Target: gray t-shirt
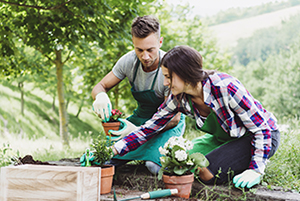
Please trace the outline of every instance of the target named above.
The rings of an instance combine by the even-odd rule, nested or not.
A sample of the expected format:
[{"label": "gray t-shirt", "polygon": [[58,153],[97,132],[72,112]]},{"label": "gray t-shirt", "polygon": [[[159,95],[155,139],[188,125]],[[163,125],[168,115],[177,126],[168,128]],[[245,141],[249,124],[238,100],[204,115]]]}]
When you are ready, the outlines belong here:
[{"label": "gray t-shirt", "polygon": [[[115,76],[122,80],[127,77],[130,82],[132,82],[134,77],[135,68],[137,60],[137,57],[134,50],[133,50],[124,55],[119,59],[115,65],[112,70]],[[134,83],[135,89],[137,91],[142,91],[151,89],[152,83],[154,79],[157,69],[151,72],[146,72],[142,69],[142,65],[140,62]],[[156,82],[153,89],[155,92],[156,96],[160,98],[165,98],[163,97],[168,96],[169,88],[163,85],[164,77],[161,71],[160,67],[159,70],[157,77]],[[160,61],[161,59],[165,53],[164,51],[160,50]]]}]

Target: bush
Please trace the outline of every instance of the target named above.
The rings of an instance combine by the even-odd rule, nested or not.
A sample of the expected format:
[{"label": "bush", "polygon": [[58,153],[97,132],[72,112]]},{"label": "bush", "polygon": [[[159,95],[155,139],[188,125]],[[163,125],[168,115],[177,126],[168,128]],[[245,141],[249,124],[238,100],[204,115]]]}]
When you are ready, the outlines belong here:
[{"label": "bush", "polygon": [[[3,143],[2,149],[1,147],[0,150],[0,167],[2,167],[10,165],[12,162],[12,158],[17,154],[14,154],[12,148],[11,149],[9,143]],[[18,153],[17,155],[19,155]]]}]

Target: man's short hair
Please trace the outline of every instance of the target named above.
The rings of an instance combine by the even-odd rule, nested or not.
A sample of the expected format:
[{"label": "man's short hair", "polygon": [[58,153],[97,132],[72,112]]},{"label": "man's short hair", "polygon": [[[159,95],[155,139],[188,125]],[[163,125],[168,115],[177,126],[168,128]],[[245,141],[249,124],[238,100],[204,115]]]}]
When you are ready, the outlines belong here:
[{"label": "man's short hair", "polygon": [[158,20],[156,17],[149,15],[145,15],[147,16],[139,17],[139,16],[134,19],[131,28],[131,32],[132,36],[140,38],[144,38],[148,36],[153,33],[157,34],[158,38],[160,38],[160,25]]}]

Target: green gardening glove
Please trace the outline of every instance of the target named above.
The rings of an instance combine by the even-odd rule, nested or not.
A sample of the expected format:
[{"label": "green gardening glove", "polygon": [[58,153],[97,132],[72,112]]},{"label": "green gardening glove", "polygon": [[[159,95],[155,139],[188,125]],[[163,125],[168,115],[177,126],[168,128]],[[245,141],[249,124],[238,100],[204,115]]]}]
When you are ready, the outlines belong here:
[{"label": "green gardening glove", "polygon": [[109,130],[109,133],[113,136],[107,136],[107,139],[113,141],[117,141],[128,135],[132,132],[138,128],[134,125],[134,124],[127,120],[126,119],[118,118],[118,121],[121,122],[121,129],[117,130]]},{"label": "green gardening glove", "polygon": [[255,185],[260,183],[261,178],[262,174],[259,173],[254,170],[250,169],[246,170],[242,173],[238,175],[236,175],[233,179],[233,183],[234,183],[236,188],[239,187],[243,188],[245,187],[250,188]]},{"label": "green gardening glove", "polygon": [[94,152],[91,152],[87,151],[87,152],[83,154],[80,158],[80,162],[82,167],[85,167],[95,165],[99,165],[99,163],[94,161],[95,157],[93,153]]}]

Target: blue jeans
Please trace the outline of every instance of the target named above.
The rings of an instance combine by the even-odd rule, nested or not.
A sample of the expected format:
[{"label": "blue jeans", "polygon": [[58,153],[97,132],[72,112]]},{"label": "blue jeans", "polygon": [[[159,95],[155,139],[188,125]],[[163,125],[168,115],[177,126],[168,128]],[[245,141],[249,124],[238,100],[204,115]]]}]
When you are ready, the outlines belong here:
[{"label": "blue jeans", "polygon": [[[203,183],[211,185],[216,184],[220,184],[228,182],[236,175],[241,173],[250,167],[249,166],[251,159],[251,153],[252,145],[251,143],[253,135],[249,135],[251,136],[243,137],[238,140],[230,142],[214,150],[206,155],[206,157],[210,163],[208,167],[209,170],[215,177],[208,181],[202,181]],[[268,158],[272,157],[278,149],[280,142],[280,132],[277,130],[271,132],[272,138],[272,146]]]}]

